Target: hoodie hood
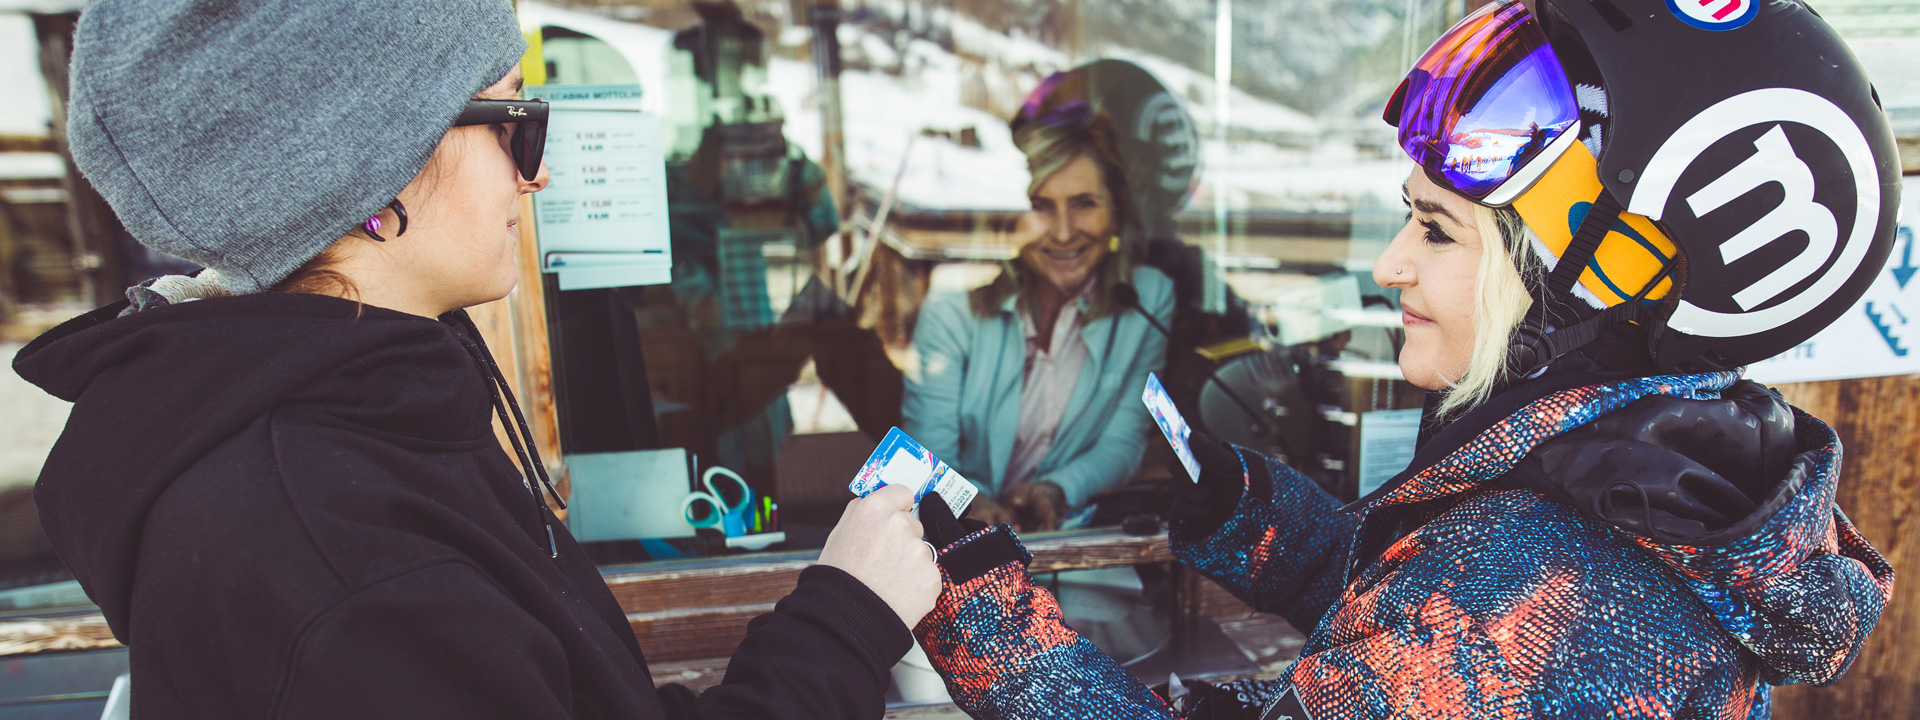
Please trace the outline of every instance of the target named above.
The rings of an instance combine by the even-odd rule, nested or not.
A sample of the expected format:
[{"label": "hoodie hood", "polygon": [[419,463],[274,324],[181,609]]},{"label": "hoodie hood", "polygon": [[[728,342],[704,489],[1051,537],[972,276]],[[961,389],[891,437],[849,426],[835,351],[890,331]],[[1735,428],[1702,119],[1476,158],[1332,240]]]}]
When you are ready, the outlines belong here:
[{"label": "hoodie hood", "polygon": [[1767,682],[1827,684],[1843,673],[1877,621],[1893,587],[1893,568],[1860,536],[1834,502],[1841,455],[1839,439],[1827,425],[1789,406],[1773,391],[1725,372],[1645,378],[1546,392],[1426,466],[1389,485],[1366,502],[1363,513],[1457,496],[1482,486],[1532,489],[1607,527],[1660,560],[1707,607],[1726,634],[1765,663]]},{"label": "hoodie hood", "polygon": [[74,405],[66,427],[49,456],[34,492],[48,538],[123,642],[132,642],[127,620],[143,525],[152,507],[175,479],[245,426],[268,412],[313,413],[327,421],[400,442],[459,441],[490,433],[485,372],[466,348],[461,326],[323,296],[296,294],[262,294],[216,298],[154,308],[116,319],[127,303],[109,305],[63,324],[24,347],[13,362],[18,375]]}]

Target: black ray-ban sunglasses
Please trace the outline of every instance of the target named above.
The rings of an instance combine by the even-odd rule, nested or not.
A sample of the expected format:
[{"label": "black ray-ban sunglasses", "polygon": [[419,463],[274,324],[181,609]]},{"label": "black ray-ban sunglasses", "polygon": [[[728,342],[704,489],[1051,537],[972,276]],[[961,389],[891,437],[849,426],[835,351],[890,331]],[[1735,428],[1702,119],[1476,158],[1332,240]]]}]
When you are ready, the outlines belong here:
[{"label": "black ray-ban sunglasses", "polygon": [[530,181],[536,177],[543,158],[549,112],[549,103],[537,100],[468,100],[464,110],[453,123],[454,127],[497,124],[513,126],[509,145],[510,153],[516,164],[521,178]]}]

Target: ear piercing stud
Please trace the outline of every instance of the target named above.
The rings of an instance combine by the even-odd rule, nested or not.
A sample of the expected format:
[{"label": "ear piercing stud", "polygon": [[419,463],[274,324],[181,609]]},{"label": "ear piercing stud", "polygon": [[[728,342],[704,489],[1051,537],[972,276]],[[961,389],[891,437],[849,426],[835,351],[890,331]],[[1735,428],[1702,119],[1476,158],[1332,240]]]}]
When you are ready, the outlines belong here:
[{"label": "ear piercing stud", "polygon": [[[404,206],[396,199],[387,204],[386,208],[393,211],[399,224],[397,235],[404,235],[408,225],[408,217]],[[378,213],[365,221],[362,225],[369,237],[376,241],[385,242],[386,238],[377,233],[384,225]]]}]

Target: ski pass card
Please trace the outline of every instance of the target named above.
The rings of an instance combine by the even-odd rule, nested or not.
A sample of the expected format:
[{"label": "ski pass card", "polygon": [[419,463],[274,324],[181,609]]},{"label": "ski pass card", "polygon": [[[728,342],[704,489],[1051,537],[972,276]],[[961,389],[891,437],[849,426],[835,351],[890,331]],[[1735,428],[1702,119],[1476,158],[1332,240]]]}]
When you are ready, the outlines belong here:
[{"label": "ski pass card", "polygon": [[1192,480],[1197,483],[1200,472],[1199,465],[1190,448],[1191,429],[1177,409],[1156,375],[1150,373],[1143,395],[1143,400],[1154,420],[1170,444]]},{"label": "ski pass card", "polygon": [[863,497],[885,485],[901,485],[914,488],[916,503],[930,491],[936,491],[947,503],[955,517],[961,517],[977,492],[974,485],[937,458],[897,427],[891,429],[848,487],[855,495]]}]

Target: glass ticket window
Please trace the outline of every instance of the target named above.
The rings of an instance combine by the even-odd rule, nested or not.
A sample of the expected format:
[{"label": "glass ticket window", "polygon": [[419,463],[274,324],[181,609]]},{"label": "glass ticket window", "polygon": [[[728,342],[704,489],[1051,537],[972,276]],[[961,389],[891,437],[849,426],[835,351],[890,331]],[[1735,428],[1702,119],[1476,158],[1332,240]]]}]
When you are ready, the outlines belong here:
[{"label": "glass ticket window", "polygon": [[[1387,98],[1428,42],[1480,3],[1436,0],[1337,2],[878,2],[584,0],[519,6],[539,29],[549,84],[636,84],[643,106],[660,118],[667,159],[672,277],[655,284],[555,295],[557,378],[567,454],[677,450],[676,493],[737,494],[729,474],[707,476],[716,466],[738,476],[759,504],[745,532],[782,530],[771,550],[817,547],[851,495],[846,486],[893,427],[907,431],[979,486],[981,500],[1012,506],[1017,485],[1056,482],[1053,517],[1014,516],[1029,528],[1109,526],[1165,508],[1168,446],[1144,418],[1139,381],[1150,367],[1194,429],[1280,457],[1342,500],[1356,500],[1409,462],[1425,393],[1404,382],[1395,362],[1402,335],[1397,294],[1372,283],[1373,261],[1405,222],[1400,186],[1412,168],[1380,116]],[[1117,161],[1094,176],[1111,218],[1091,243],[1037,241],[1075,222],[1071,194],[1048,199],[1041,187],[1071,164],[1047,163],[1010,123],[1023,116],[1037,124],[1102,125]],[[1082,249],[1104,258],[1125,256],[1138,309],[1117,304],[1098,279],[1040,298],[1032,279],[1076,258]],[[1858,9],[1837,13],[1866,58],[1898,65],[1911,36],[1852,19]],[[1892,79],[1879,85],[1897,126],[1920,105]],[[652,548],[702,556],[747,550],[682,537]],[[1121,421],[1141,423],[1123,451],[1092,436]],[[1159,330],[1134,319],[1157,302]],[[1110,372],[1147,354],[1139,375]],[[960,367],[967,378],[928,391]]]},{"label": "glass ticket window", "polygon": [[[837,13],[803,2],[522,4],[522,18],[539,32],[548,85],[637,85],[641,105],[662,119],[673,270],[665,283],[580,291],[548,289],[563,440],[577,492],[592,496],[595,479],[668,469],[670,489],[606,501],[658,505],[660,522],[707,519],[710,503],[680,507],[690,493],[716,494],[723,509],[748,492],[756,506],[734,536],[781,531],[771,550],[817,547],[851,495],[846,486],[893,427],[919,435],[995,504],[1010,506],[1009,487],[1073,475],[1047,518],[1015,513],[1031,529],[1114,525],[1164,508],[1170,451],[1146,418],[1137,381],[1153,371],[1195,429],[1280,456],[1345,500],[1404,466],[1422,394],[1398,379],[1398,305],[1370,280],[1371,262],[1402,222],[1398,188],[1408,170],[1378,112],[1407,64],[1465,7],[1442,2],[1331,4],[1315,12],[1251,2],[1177,8],[1160,3],[1063,3],[1047,12],[989,3],[842,4]],[[1040,197],[1034,169],[1053,174],[1008,123],[1024,112],[1046,123],[1102,124],[1119,162],[1099,173],[1110,222],[1097,227],[1104,256],[1126,256],[1138,310],[1092,297],[1039,298],[1037,246],[1076,210]],[[677,536],[597,542],[608,562],[732,553],[724,524]],[[1118,419],[1138,430],[1121,443],[1097,436]],[[958,365],[970,376],[927,391]],[[1066,319],[1060,344],[1037,335]],[[626,465],[604,458],[622,453],[654,453]],[[1158,330],[1134,318],[1157,309]],[[1075,302],[1076,313],[1040,317]]]}]

